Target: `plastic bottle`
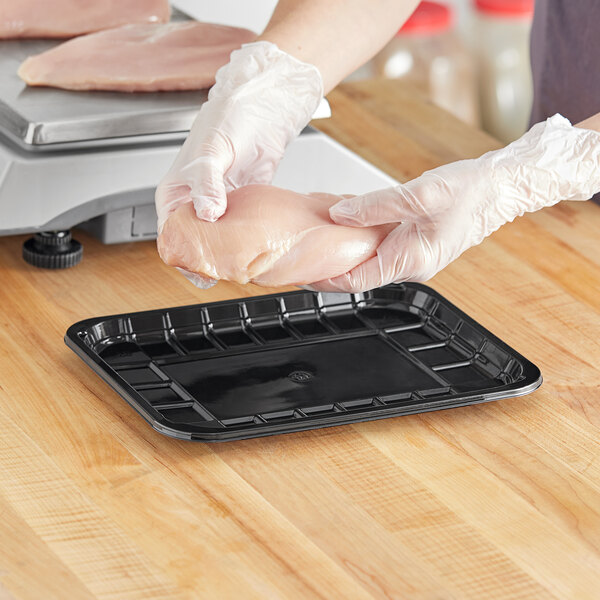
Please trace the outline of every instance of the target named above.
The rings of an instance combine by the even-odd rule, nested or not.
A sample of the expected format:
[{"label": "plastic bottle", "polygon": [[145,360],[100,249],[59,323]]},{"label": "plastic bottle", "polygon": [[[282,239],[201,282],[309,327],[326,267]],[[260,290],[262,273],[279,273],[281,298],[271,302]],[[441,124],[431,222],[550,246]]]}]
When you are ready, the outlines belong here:
[{"label": "plastic bottle", "polygon": [[475,61],[462,44],[453,26],[454,14],[450,6],[437,2],[423,1],[394,38],[372,61],[372,68],[375,76],[406,80],[428,96],[437,105],[449,111],[469,124],[478,125],[479,117]]},{"label": "plastic bottle", "polygon": [[530,114],[533,94],[529,47],[530,32],[534,7],[534,0],[474,0],[477,16],[477,32],[475,48],[478,57],[479,87],[483,128],[499,139],[507,143],[521,136],[526,130]]}]

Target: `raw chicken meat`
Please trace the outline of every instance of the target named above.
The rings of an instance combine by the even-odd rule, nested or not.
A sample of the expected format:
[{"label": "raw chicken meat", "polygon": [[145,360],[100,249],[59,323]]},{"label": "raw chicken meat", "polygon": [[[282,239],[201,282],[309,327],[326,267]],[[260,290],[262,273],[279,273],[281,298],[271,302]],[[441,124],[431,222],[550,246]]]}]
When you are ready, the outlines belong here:
[{"label": "raw chicken meat", "polygon": [[66,38],[132,23],[153,23],[168,22],[170,15],[169,0],[0,0],[0,38]]},{"label": "raw chicken meat", "polygon": [[197,219],[191,203],[184,204],[169,216],[158,239],[158,248],[161,258],[169,265],[179,267],[212,279],[223,279],[240,283],[252,282],[264,286],[302,285],[341,275],[374,255],[378,246],[395,225],[358,228],[337,225],[330,220],[328,210],[341,197],[328,194],[304,195],[267,185],[249,185],[235,190],[228,195],[228,205],[226,214],[214,223]]},{"label": "raw chicken meat", "polygon": [[84,36],[63,43],[43,53],[26,59],[19,69],[19,76],[30,86],[50,86],[74,90],[108,90],[128,92],[141,92],[202,89],[213,85],[216,71],[229,60],[230,53],[244,43],[252,41],[257,35],[244,29],[197,22],[179,22],[160,25],[129,25]]}]

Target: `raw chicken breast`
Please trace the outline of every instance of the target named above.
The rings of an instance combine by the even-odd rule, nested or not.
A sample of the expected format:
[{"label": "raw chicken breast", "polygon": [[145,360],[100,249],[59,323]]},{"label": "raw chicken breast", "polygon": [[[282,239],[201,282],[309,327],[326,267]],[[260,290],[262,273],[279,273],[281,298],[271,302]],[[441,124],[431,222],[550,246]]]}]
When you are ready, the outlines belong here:
[{"label": "raw chicken breast", "polygon": [[249,185],[235,190],[228,195],[228,207],[225,215],[213,223],[196,219],[191,202],[181,206],[168,218],[158,239],[158,249],[161,257],[169,265],[183,268],[213,279],[223,279],[240,283],[252,282],[264,286],[302,285],[341,275],[374,255],[378,246],[393,227],[389,225],[361,228],[338,226],[330,220],[328,210],[341,197],[327,194],[304,195],[267,185]]},{"label": "raw chicken breast", "polygon": [[170,17],[170,9],[168,0],[0,0],[0,38],[66,38],[132,23],[154,23],[167,22]]},{"label": "raw chicken breast", "polygon": [[231,52],[242,44],[254,40],[257,34],[244,29],[197,22],[181,22],[161,25],[129,25],[84,36],[63,43],[43,53],[25,60],[19,70],[19,76],[30,86],[50,86],[73,90],[107,90],[129,92],[142,92],[203,89],[212,86],[217,69],[227,63]]}]

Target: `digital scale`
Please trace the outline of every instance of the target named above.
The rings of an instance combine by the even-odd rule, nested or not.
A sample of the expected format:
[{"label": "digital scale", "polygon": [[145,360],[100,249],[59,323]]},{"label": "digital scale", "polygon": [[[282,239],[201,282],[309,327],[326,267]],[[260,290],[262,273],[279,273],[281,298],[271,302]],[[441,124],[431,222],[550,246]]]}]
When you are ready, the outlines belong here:
[{"label": "digital scale", "polygon": [[[0,235],[39,233],[24,251],[24,257],[34,265],[48,267],[63,267],[78,263],[82,250],[73,247],[68,231],[75,226],[85,229],[105,243],[117,243],[156,238],[156,215],[154,207],[154,190],[172,163],[207,95],[206,91],[142,93],[79,92],[48,88],[29,88],[17,75],[18,66],[28,56],[45,51],[60,42],[50,40],[11,40],[0,42]],[[275,185],[300,192],[361,193],[395,184],[394,180],[322,133],[308,127],[288,148],[273,181]],[[329,106],[324,100],[314,118],[329,116]],[[174,19],[188,18],[176,10]],[[74,257],[65,259],[69,247]],[[62,253],[62,259],[52,257]]]}]

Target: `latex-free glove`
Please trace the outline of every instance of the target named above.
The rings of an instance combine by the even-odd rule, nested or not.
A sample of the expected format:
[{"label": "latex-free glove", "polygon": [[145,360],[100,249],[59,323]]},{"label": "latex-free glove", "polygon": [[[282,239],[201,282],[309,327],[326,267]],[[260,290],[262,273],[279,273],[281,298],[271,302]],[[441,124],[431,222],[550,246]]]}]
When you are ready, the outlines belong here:
[{"label": "latex-free glove", "polygon": [[490,152],[477,159],[451,163],[432,170],[405,184],[341,201],[330,208],[330,216],[336,223],[361,227],[392,223],[399,223],[379,246],[376,256],[344,275],[312,284],[310,288],[315,290],[357,292],[375,288],[392,282],[428,280],[467,249],[477,244],[504,224],[527,212],[532,212],[563,200],[587,200],[600,190],[600,134],[590,130],[572,127],[568,120],[556,114],[545,122],[537,124],[521,138],[500,150]]},{"label": "latex-free glove", "polygon": [[186,202],[193,202],[196,215],[203,220],[215,221],[225,212],[227,203],[226,193],[249,183],[269,183],[288,143],[306,126],[323,96],[323,85],[321,75],[316,67],[302,62],[280,50],[272,43],[261,41],[244,45],[232,53],[230,62],[217,71],[216,81],[200,111],[183,146],[170,170],[158,186],[155,197],[159,232],[170,213]]}]

